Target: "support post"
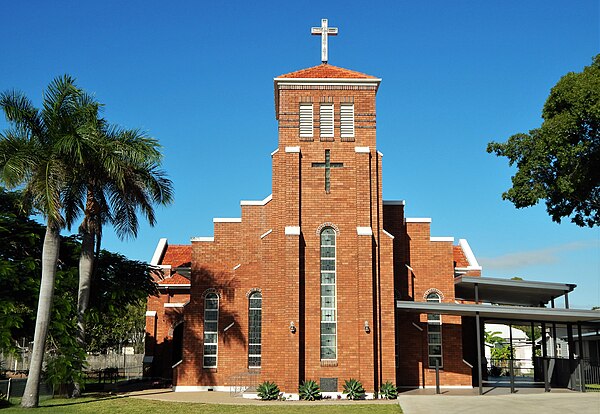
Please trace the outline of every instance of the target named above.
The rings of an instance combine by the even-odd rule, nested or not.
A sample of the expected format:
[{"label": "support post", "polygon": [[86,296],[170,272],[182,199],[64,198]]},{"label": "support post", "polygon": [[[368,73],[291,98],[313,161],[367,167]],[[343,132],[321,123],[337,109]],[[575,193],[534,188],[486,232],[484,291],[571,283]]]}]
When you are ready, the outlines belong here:
[{"label": "support post", "polygon": [[569,358],[569,364],[570,382],[571,388],[574,389],[574,372],[575,368],[574,363],[574,345],[572,323],[567,323],[567,336],[568,340]]},{"label": "support post", "polygon": [[546,327],[545,322],[542,322],[541,325],[542,337],[541,335],[542,343],[542,366],[544,382],[544,386],[545,392],[549,392],[550,388],[548,376],[548,358],[546,336]]},{"label": "support post", "polygon": [[479,312],[476,312],[476,335],[477,357],[477,365],[478,381],[479,395],[483,395],[482,384],[482,366],[481,343],[481,336],[480,317]]},{"label": "support post", "polygon": [[8,381],[7,390],[6,398],[10,403],[11,390],[11,386],[12,378],[9,378]]},{"label": "support post", "polygon": [[509,350],[510,356],[509,365],[510,379],[511,389],[511,393],[515,393],[514,382],[514,360],[513,343],[512,324],[509,324]]},{"label": "support post", "polygon": [[569,298],[568,293],[570,292],[566,291],[565,292],[565,308],[568,309],[569,309]]},{"label": "support post", "polygon": [[579,359],[579,366],[580,386],[580,390],[581,392],[585,392],[585,379],[583,373],[583,348],[582,331],[582,327],[581,322],[577,322],[578,332],[578,337]]},{"label": "support post", "polygon": [[440,388],[439,369],[439,361],[436,357],[435,367],[436,381],[436,394],[441,394]]}]

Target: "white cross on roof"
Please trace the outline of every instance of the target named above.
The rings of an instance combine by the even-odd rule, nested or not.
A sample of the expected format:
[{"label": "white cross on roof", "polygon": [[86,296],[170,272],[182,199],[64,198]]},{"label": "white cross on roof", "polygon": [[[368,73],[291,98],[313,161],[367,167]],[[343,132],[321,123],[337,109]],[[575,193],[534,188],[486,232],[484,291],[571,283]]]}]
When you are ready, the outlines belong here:
[{"label": "white cross on roof", "polygon": [[327,63],[328,59],[328,36],[336,36],[338,33],[338,28],[328,28],[328,19],[322,19],[322,27],[311,27],[311,35],[321,35],[321,43],[322,63]]}]

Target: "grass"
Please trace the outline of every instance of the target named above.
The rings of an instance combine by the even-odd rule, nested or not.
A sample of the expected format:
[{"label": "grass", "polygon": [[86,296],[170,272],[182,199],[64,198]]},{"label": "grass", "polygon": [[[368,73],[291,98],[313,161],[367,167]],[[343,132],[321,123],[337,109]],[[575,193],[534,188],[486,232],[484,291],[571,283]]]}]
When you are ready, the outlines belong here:
[{"label": "grass", "polygon": [[349,404],[331,405],[307,405],[279,404],[274,402],[272,406],[246,405],[224,405],[212,404],[168,402],[133,398],[122,396],[113,396],[100,398],[86,397],[75,399],[52,399],[41,402],[39,408],[34,410],[21,408],[16,406],[0,410],[1,414],[27,413],[56,414],[84,413],[97,414],[121,413],[132,414],[146,414],[156,412],[167,412],[171,414],[188,414],[192,412],[200,412],[210,414],[265,413],[282,414],[286,413],[343,414],[357,414],[361,413],[378,414],[402,414],[401,408],[396,404],[369,404],[353,405]]}]

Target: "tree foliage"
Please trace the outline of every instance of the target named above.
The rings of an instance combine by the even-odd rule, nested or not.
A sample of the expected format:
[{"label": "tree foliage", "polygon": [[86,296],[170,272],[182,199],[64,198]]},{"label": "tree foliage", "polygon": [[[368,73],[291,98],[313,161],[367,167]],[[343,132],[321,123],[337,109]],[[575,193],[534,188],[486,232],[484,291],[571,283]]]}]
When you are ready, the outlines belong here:
[{"label": "tree foliage", "polygon": [[563,218],[570,217],[572,222],[579,226],[593,227],[600,224],[600,56],[597,55],[590,66],[585,67],[581,73],[569,73],[562,77],[552,89],[542,111],[543,122],[541,126],[526,133],[515,134],[504,143],[490,142],[486,151],[508,158],[509,165],[516,165],[518,171],[512,178],[512,187],[502,194],[503,199],[509,200],[518,208],[533,206],[541,200],[545,200],[546,208],[553,221],[560,223]]}]

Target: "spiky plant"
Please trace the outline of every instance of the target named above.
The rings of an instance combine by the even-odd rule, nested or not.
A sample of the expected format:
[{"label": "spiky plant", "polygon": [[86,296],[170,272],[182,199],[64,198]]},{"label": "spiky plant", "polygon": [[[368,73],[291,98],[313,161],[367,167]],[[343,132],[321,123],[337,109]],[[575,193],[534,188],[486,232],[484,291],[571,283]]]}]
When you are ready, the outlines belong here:
[{"label": "spiky plant", "polygon": [[299,387],[299,396],[301,400],[312,401],[321,399],[321,395],[319,385],[313,380],[307,380],[302,383]]},{"label": "spiky plant", "polygon": [[395,385],[389,381],[386,381],[381,387],[379,393],[384,399],[397,399],[398,393],[398,391]]},{"label": "spiky plant", "polygon": [[347,399],[353,400],[364,399],[365,397],[365,391],[361,382],[355,379],[351,378],[351,379],[345,381],[343,393],[347,395]]},{"label": "spiky plant", "polygon": [[280,390],[275,382],[266,381],[258,385],[257,390],[258,397],[262,400],[277,400],[279,396]]}]

